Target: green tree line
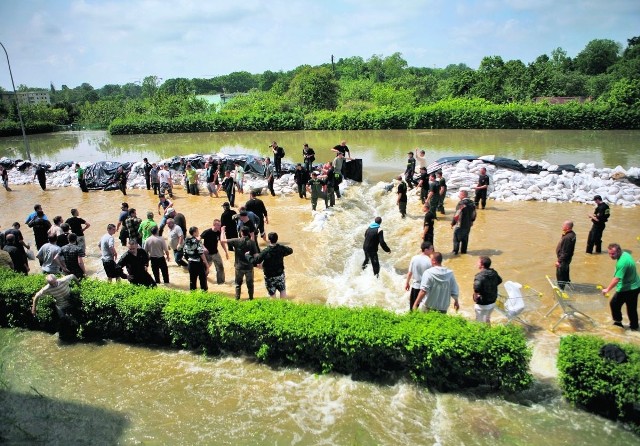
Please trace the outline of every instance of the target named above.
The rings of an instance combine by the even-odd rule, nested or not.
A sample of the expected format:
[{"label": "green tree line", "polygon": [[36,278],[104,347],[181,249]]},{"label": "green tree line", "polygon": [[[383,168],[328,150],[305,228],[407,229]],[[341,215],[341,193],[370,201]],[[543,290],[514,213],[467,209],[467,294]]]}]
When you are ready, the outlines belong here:
[{"label": "green tree line", "polygon": [[[147,76],[142,81],[123,85],[109,84],[95,90],[88,82],[72,89],[64,85],[59,90],[50,85],[51,103],[49,117],[42,109],[31,111],[29,106],[24,112],[26,123],[47,122],[55,124],[90,123],[107,128],[111,123],[128,122],[130,132],[139,132],[130,124],[137,121],[198,120],[254,121],[259,115],[274,114],[286,115],[287,126],[283,127],[271,118],[272,129],[289,128],[294,120],[299,128],[306,128],[311,121],[317,129],[317,112],[326,120],[326,113],[341,113],[341,124],[327,124],[332,128],[350,127],[345,123],[353,120],[361,122],[362,113],[384,114],[443,103],[449,109],[453,100],[470,101],[481,100],[498,105],[526,104],[543,101],[551,97],[575,97],[612,108],[623,109],[626,116],[621,128],[629,128],[629,122],[637,122],[640,99],[640,36],[627,39],[627,47],[608,39],[594,39],[573,59],[561,47],[540,56],[528,65],[519,60],[504,61],[501,56],[486,56],[475,70],[463,64],[451,65],[444,68],[410,67],[399,52],[388,56],[374,55],[366,60],[359,56],[343,58],[317,66],[302,65],[292,70],[254,74],[244,71],[203,79],[174,78],[163,80],[155,76]],[[240,93],[222,108],[199,99],[197,95]],[[5,123],[16,122],[16,111],[3,103],[0,114]],[[528,125],[525,121],[514,124],[517,129]],[[412,126],[398,121],[399,128]],[[227,124],[237,130],[243,130],[235,124]],[[498,123],[498,127],[511,127],[504,123]],[[22,85],[18,89],[35,90]],[[389,128],[375,124],[372,128]]]}]

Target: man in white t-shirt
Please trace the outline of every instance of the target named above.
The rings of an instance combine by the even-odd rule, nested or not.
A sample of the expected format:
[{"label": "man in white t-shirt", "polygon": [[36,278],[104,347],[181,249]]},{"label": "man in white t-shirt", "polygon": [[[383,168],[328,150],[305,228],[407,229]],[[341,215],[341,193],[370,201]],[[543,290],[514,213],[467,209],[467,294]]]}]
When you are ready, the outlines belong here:
[{"label": "man in white t-shirt", "polygon": [[181,266],[188,266],[188,264],[183,260],[184,234],[181,227],[175,223],[172,217],[167,220],[167,226],[169,230],[168,236],[170,248],[174,251],[174,259],[177,264]]},{"label": "man in white t-shirt", "polygon": [[99,243],[99,247],[101,252],[101,258],[108,282],[111,282],[114,277],[118,281],[120,281],[122,274],[122,270],[118,271],[116,264],[117,256],[117,252],[115,248],[115,242],[114,235],[116,231],[116,226],[112,224],[108,224],[107,229],[107,233],[103,235]]},{"label": "man in white t-shirt", "polygon": [[405,290],[410,292],[409,310],[411,311],[419,293],[422,276],[425,271],[431,267],[431,259],[430,257],[433,252],[433,247],[431,243],[427,241],[421,242],[421,253],[412,257],[407,275],[405,286]]},{"label": "man in white t-shirt", "polygon": [[421,167],[427,168],[427,162],[425,150],[421,150],[416,148],[415,152],[416,154],[415,159],[416,157],[416,169],[419,171]]},{"label": "man in white t-shirt", "polygon": [[160,184],[160,194],[168,193],[169,197],[173,199],[172,189],[173,185],[172,184],[172,179],[171,174],[167,165],[165,164],[158,172],[158,177]]}]

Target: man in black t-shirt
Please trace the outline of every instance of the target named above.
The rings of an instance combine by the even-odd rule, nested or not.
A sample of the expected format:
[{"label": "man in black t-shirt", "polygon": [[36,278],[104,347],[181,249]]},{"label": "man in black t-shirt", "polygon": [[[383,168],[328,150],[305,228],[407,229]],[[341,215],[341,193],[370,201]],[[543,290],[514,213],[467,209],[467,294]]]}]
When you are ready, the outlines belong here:
[{"label": "man in black t-shirt", "polygon": [[[346,158],[351,158],[350,151],[347,145],[345,140],[342,140],[340,144],[334,146],[332,150],[337,153],[342,153],[345,157]],[[347,153],[349,154],[347,157]]]},{"label": "man in black t-shirt", "polygon": [[595,246],[595,253],[601,253],[602,237],[606,224],[610,215],[610,208],[602,199],[600,195],[596,195],[593,201],[597,204],[593,214],[588,215],[593,224],[588,236],[588,240],[586,249],[586,253],[591,255]]},{"label": "man in black t-shirt", "polygon": [[278,178],[281,174],[281,160],[285,157],[285,152],[283,148],[279,146],[276,141],[272,141],[271,147],[273,152],[275,173]]},{"label": "man in black t-shirt", "polygon": [[[221,237],[221,222],[219,219],[215,219],[211,228],[204,230],[201,234],[201,239],[206,250],[205,255],[209,265],[214,264],[216,271],[216,278],[217,284],[223,284],[225,281],[225,275],[223,262],[218,249],[218,243]],[[221,244],[222,249],[224,250],[227,261],[229,257],[226,245]]]},{"label": "man in black t-shirt", "polygon": [[151,190],[151,171],[153,167],[149,162],[147,158],[143,158],[144,165],[143,166],[144,174],[146,185],[147,190]]},{"label": "man in black t-shirt", "polygon": [[64,221],[69,225],[71,232],[77,236],[77,245],[81,248],[83,253],[85,252],[86,248],[84,233],[91,225],[83,219],[79,217],[79,211],[76,209],[71,209],[71,213],[72,217]]},{"label": "man in black t-shirt", "polygon": [[475,196],[474,201],[476,208],[478,205],[481,201],[481,208],[485,209],[486,205],[488,188],[489,184],[489,177],[486,173],[486,168],[481,168],[478,180],[478,184],[475,188]]},{"label": "man in black t-shirt", "polygon": [[429,177],[426,167],[420,167],[420,174],[417,185],[420,189],[420,200],[422,204],[424,204],[429,192]]}]

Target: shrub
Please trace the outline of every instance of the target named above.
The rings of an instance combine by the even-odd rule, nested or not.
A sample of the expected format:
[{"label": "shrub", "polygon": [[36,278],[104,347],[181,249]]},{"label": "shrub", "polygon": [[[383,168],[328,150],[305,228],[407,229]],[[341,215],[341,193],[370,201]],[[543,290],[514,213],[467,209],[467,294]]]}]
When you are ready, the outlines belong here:
[{"label": "shrub", "polygon": [[[248,302],[238,302],[224,295],[202,292],[185,292],[161,288],[149,289],[124,283],[110,283],[86,278],[72,291],[79,300],[79,308],[74,316],[79,326],[79,335],[85,339],[101,338],[160,345],[171,345],[214,353],[225,351],[248,354],[268,363],[300,366],[324,373],[332,371],[367,378],[386,378],[407,375],[417,382],[442,390],[458,389],[483,384],[511,392],[527,388],[532,380],[528,370],[530,354],[522,331],[514,327],[492,327],[445,315],[415,313],[399,315],[377,308],[334,308],[311,304],[297,304],[281,300],[261,299]],[[32,295],[44,284],[44,275],[24,276],[0,269],[0,326],[38,328],[54,331],[57,321],[51,298],[42,299],[35,319],[29,313]]]},{"label": "shrub", "polygon": [[629,344],[615,344],[627,354],[627,362],[620,363],[604,358],[600,355],[600,350],[607,341],[593,336],[581,336],[573,335],[562,338],[560,345],[558,360],[558,367],[560,374],[560,384],[564,395],[569,401],[590,411],[610,418],[628,422],[636,433],[640,434],[640,347]]}]

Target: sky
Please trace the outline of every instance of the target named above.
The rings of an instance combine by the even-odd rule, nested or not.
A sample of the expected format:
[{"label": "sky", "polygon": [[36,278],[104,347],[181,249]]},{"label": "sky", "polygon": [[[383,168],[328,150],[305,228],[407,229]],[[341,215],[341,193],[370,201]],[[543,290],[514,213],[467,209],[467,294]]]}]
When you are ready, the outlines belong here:
[{"label": "sky", "polygon": [[[148,75],[161,78],[208,78],[236,71],[255,73],[293,69],[303,64],[316,65],[357,55],[366,60],[375,55],[386,57],[398,51],[410,66],[443,68],[450,64],[463,63],[476,70],[484,56],[501,56],[505,61],[517,59],[527,64],[559,47],[573,58],[593,39],[611,39],[626,47],[627,39],[640,35],[640,1],[634,0],[312,0],[0,0],[0,41],[8,52],[15,85],[48,88],[52,82],[57,90],[63,85],[73,88],[85,82],[96,88],[109,84],[140,82]],[[10,91],[11,83],[7,64],[0,60],[0,86]]]}]

